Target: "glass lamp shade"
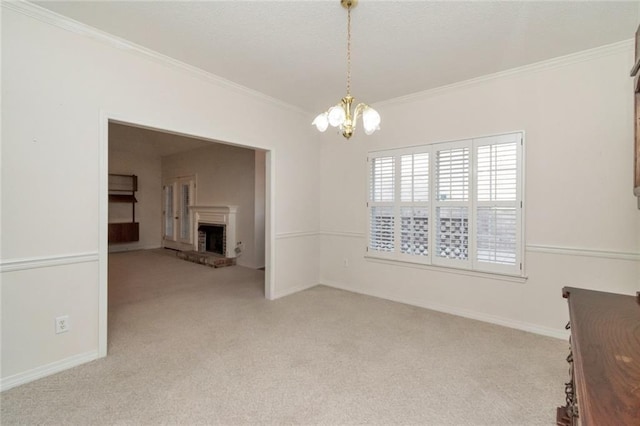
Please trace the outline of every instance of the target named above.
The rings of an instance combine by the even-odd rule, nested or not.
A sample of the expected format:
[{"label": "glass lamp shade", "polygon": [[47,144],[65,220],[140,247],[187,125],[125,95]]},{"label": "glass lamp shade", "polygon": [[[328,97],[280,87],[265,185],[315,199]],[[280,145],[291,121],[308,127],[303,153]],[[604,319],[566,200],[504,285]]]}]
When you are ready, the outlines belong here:
[{"label": "glass lamp shade", "polygon": [[342,125],[346,118],[346,114],[344,108],[340,105],[336,105],[328,110],[328,120],[329,124],[333,127],[337,127]]},{"label": "glass lamp shade", "polygon": [[379,113],[375,109],[368,107],[362,112],[363,125],[366,135],[372,135],[375,131],[380,129],[379,125],[381,120]]},{"label": "glass lamp shade", "polygon": [[318,131],[323,132],[327,130],[329,124],[328,115],[328,114],[329,113],[325,112],[320,114],[313,120],[312,125],[315,125]]}]

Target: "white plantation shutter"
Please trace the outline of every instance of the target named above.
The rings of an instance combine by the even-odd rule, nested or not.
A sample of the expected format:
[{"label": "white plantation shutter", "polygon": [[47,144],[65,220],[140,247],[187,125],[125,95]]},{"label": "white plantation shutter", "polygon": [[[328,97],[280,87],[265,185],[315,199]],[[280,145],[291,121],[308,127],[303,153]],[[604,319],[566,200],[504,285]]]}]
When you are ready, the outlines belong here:
[{"label": "white plantation shutter", "polygon": [[400,258],[420,256],[421,261],[428,261],[429,249],[429,217],[430,213],[429,196],[429,188],[430,154],[426,152],[414,152],[400,155],[400,200],[399,204],[400,242]]},{"label": "white plantation shutter", "polygon": [[427,256],[429,253],[429,207],[401,207],[401,232],[400,236],[401,242],[401,254]]},{"label": "white plantation shutter", "polygon": [[521,173],[521,134],[511,134],[475,140],[476,154],[476,232],[475,251],[476,269],[510,273],[520,273],[521,231],[520,179]]},{"label": "white plantation shutter", "polygon": [[469,267],[469,219],[471,206],[470,193],[470,154],[471,140],[445,144],[436,151],[436,165],[435,180],[437,197],[435,201],[435,242],[434,263],[454,267]]},{"label": "white plantation shutter", "polygon": [[392,156],[371,157],[369,161],[370,168],[369,191],[369,239],[368,250],[373,253],[384,254],[392,254],[395,250],[395,227],[394,206],[396,186],[396,175],[395,170],[396,158]]},{"label": "white plantation shutter", "polygon": [[429,153],[424,153],[406,154],[401,156],[401,202],[429,202]]},{"label": "white plantation shutter", "polygon": [[466,207],[452,207],[438,206],[436,209],[436,256],[443,259],[448,259],[462,261],[468,260],[469,240],[468,235],[469,209]]},{"label": "white plantation shutter", "polygon": [[496,136],[435,144],[369,154],[368,251],[370,256],[512,275],[522,275],[523,226],[522,221],[523,133],[515,133]]},{"label": "white plantation shutter", "polygon": [[436,180],[438,201],[469,201],[469,147],[465,147],[446,149],[437,151]]},{"label": "white plantation shutter", "polygon": [[394,229],[395,225],[393,209],[392,207],[373,206],[370,210],[370,242],[369,246],[371,250],[383,252],[393,252],[395,248],[394,235]]},{"label": "white plantation shutter", "polygon": [[517,243],[517,221],[515,208],[491,207],[478,207],[477,212],[477,219],[476,231],[477,239],[476,252],[478,262],[488,262],[507,265],[515,265],[517,259],[516,255]]},{"label": "white plantation shutter", "polygon": [[371,172],[370,187],[371,201],[376,202],[393,202],[395,198],[395,158],[391,156],[385,157],[373,158],[371,164]]},{"label": "white plantation shutter", "polygon": [[517,146],[516,141],[501,144],[481,145],[477,147],[476,161],[477,177],[477,193],[478,201],[515,201],[517,197]]}]

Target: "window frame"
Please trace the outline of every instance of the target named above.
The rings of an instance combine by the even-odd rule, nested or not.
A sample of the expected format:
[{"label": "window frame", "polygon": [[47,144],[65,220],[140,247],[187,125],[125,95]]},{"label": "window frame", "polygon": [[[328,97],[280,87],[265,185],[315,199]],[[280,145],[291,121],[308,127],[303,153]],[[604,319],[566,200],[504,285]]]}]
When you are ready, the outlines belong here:
[{"label": "window frame", "polygon": [[[367,159],[367,237],[366,257],[413,264],[428,265],[432,267],[520,277],[525,277],[524,252],[525,237],[524,214],[524,182],[525,178],[524,145],[525,135],[524,130],[499,134],[452,141],[438,142],[410,147],[368,152]],[[508,201],[482,201],[478,199],[478,172],[477,155],[480,147],[499,144],[516,143],[516,199]],[[515,265],[478,260],[478,211],[482,207],[515,209]],[[467,207],[467,225],[468,233],[467,246],[468,254],[466,259],[456,259],[444,258],[436,255],[436,215],[437,207]],[[439,199],[437,176],[437,162],[438,152],[463,147],[468,147],[468,195],[466,200],[449,200]],[[402,155],[429,153],[428,201],[415,203],[402,201]],[[413,206],[428,207],[428,255],[421,255],[402,253],[401,242],[402,220],[401,207]],[[372,208],[377,206],[392,207],[394,224],[393,231],[394,249],[390,252],[381,252],[372,248],[371,243],[372,227],[371,216]],[[374,159],[382,157],[394,157],[394,201],[380,202],[372,201]]]}]

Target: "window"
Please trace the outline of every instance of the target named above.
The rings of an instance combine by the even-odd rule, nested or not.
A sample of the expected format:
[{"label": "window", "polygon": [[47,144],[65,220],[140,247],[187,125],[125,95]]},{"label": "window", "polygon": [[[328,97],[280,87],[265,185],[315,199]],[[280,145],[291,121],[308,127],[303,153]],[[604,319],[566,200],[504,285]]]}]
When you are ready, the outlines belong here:
[{"label": "window", "polygon": [[195,203],[195,175],[166,179],[163,186],[163,219],[164,229],[163,246],[178,249],[183,245],[193,245],[194,231],[192,221],[192,208]]},{"label": "window", "polygon": [[519,132],[509,134],[372,153],[368,156],[369,170],[369,194],[368,205],[369,227],[368,256],[511,275],[522,275],[523,226],[522,221],[523,196],[522,189],[523,167],[522,162],[523,134]]}]

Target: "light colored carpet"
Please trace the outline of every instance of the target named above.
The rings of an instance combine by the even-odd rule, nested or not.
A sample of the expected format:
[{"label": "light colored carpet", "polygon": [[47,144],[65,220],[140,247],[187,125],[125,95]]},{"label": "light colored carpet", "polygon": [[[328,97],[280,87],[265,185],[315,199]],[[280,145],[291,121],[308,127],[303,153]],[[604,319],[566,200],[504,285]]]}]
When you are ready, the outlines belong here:
[{"label": "light colored carpet", "polygon": [[237,267],[215,269],[182,261],[159,250],[111,254],[109,269],[109,356],[0,394],[2,425],[25,424],[125,425],[134,424],[297,424],[554,425],[555,407],[563,401],[563,382],[567,377],[567,342],[321,286],[274,301],[263,299],[263,272]]}]

